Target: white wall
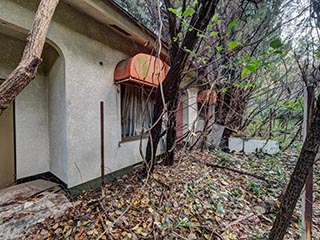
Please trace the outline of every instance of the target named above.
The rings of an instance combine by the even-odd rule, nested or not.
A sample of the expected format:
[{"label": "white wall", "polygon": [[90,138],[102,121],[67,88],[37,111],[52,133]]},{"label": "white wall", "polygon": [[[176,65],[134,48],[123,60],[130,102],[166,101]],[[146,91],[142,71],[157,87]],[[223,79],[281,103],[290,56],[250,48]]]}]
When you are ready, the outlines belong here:
[{"label": "white wall", "polygon": [[191,88],[187,90],[188,94],[188,104],[189,106],[188,113],[189,129],[191,130],[197,119],[198,115],[197,99],[197,95],[199,90],[198,88]]},{"label": "white wall", "polygon": [[[46,80],[44,76],[43,68],[41,67],[38,75],[15,100],[15,127],[20,130],[16,132],[16,158],[17,178],[21,178],[49,171],[49,152],[48,148],[49,144],[48,135],[47,99],[47,87]],[[10,72],[16,67],[21,57],[24,46],[24,42],[8,35],[0,34],[0,78],[5,79]]]},{"label": "white wall", "polygon": [[15,38],[2,34],[0,30],[0,40],[1,38],[0,45],[0,77],[1,79],[5,79],[16,66],[19,62],[19,60],[21,57],[22,51],[24,44],[23,42],[15,39]]},{"label": "white wall", "polygon": [[49,171],[49,149],[48,126],[48,107],[47,90],[46,77],[38,75],[18,96],[15,101],[15,126],[17,130],[16,133],[16,158],[17,178],[21,178]]},{"label": "white wall", "polygon": [[[129,57],[123,53],[113,49],[97,41],[93,41],[85,36],[72,33],[78,39],[71,48],[65,49],[66,63],[67,128],[68,156],[68,186],[72,187],[80,183],[99,177],[100,173],[100,101],[104,101],[105,105],[105,172],[109,173],[127,167],[142,160],[139,151],[139,141],[121,143],[121,105],[120,92],[118,88],[114,83],[113,74],[118,62]],[[82,47],[85,51],[77,51]],[[104,65],[99,65],[101,61]]]},{"label": "white wall", "polygon": [[65,69],[63,56],[59,56],[54,62],[48,73],[48,106],[49,128],[50,170],[52,173],[66,183],[68,179],[67,162],[67,152],[66,129],[66,113],[65,80]]},{"label": "white wall", "polygon": [[[129,57],[122,53],[114,50],[98,42],[74,33],[77,38],[77,42],[72,47],[65,50],[66,62],[66,79],[67,113],[68,170],[68,174],[69,178],[68,185],[73,186],[93,179],[99,177],[100,171],[100,101],[105,101],[105,146],[106,166],[111,172],[127,166],[133,163],[137,156],[135,154],[136,144],[130,150],[130,157],[126,158],[124,151],[125,147],[119,148],[118,144],[121,140],[120,111],[120,95],[117,91],[117,87],[113,84],[113,73],[117,63],[121,60]],[[83,47],[84,51],[78,51],[76,50]],[[98,62],[103,62],[102,67]]]},{"label": "white wall", "polygon": [[182,112],[183,120],[183,134],[185,134],[190,130],[189,117],[189,98],[187,90],[181,97],[182,106],[183,108]]}]

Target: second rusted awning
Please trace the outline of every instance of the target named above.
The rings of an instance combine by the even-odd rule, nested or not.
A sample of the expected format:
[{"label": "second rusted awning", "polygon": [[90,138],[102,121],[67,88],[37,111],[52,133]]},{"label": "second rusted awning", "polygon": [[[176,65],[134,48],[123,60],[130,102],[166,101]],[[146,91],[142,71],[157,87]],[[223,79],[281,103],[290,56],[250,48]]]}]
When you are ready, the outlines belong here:
[{"label": "second rusted awning", "polygon": [[217,94],[214,90],[206,89],[208,90],[203,90],[199,92],[197,97],[197,101],[203,103],[205,102],[209,104],[209,105],[213,105],[216,104],[217,98]]},{"label": "second rusted awning", "polygon": [[115,69],[114,76],[115,83],[128,83],[144,85],[154,87],[156,87],[164,80],[168,70],[169,70],[169,66],[158,58],[147,54],[139,53],[133,57],[123,61],[119,62]]}]

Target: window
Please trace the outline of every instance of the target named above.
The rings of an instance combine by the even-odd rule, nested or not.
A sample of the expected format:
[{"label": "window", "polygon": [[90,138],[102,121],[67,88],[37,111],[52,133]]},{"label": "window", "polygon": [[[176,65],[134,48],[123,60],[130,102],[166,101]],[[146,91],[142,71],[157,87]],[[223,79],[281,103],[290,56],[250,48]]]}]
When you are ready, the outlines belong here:
[{"label": "window", "polygon": [[133,85],[127,85],[121,84],[121,121],[122,135],[122,139],[136,136],[140,136],[146,132],[150,128],[152,124],[153,110],[155,99],[154,93],[145,89],[137,87]]},{"label": "window", "polygon": [[139,139],[152,125],[153,109],[155,101],[155,94],[153,90],[157,89],[159,83],[163,81],[169,69],[168,65],[157,58],[148,54],[139,53],[134,56],[126,60],[120,61],[117,65],[114,74],[114,78],[115,84],[119,84],[121,88],[121,123],[122,139],[123,141]]}]

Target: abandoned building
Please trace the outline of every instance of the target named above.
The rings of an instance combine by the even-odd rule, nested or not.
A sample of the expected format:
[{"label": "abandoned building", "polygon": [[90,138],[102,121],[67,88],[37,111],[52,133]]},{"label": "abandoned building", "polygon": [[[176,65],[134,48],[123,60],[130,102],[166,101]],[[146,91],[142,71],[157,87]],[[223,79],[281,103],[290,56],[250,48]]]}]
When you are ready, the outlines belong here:
[{"label": "abandoned building", "polygon": [[[140,135],[150,127],[155,89],[164,78],[169,67],[166,62],[167,50],[163,48],[161,59],[154,57],[157,37],[112,1],[94,0],[63,0],[59,4],[50,26],[43,54],[43,60],[36,77],[22,92],[0,118],[0,188],[43,175],[47,176],[52,175],[64,183],[67,188],[73,188],[79,186],[94,186],[101,173],[100,142],[100,102],[104,102],[104,127],[105,174],[116,173],[142,161],[139,149],[141,138],[144,146],[147,139]],[[25,45],[26,36],[31,27],[39,2],[38,0],[0,0],[0,81],[3,81],[19,62]],[[182,136],[192,125],[198,114],[197,102],[206,100],[199,93],[199,89],[195,87],[187,90],[183,96],[177,112],[178,125],[187,127],[177,129],[178,138]],[[157,152],[161,153],[161,144]]]}]

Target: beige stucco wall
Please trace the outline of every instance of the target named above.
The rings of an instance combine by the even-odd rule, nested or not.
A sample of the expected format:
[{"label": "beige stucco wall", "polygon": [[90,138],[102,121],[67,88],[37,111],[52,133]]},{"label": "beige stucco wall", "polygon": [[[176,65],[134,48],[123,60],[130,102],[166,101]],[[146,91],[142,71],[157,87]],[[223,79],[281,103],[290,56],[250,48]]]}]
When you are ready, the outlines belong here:
[{"label": "beige stucco wall", "polygon": [[24,90],[16,99],[15,104],[15,128],[20,130],[16,132],[16,160],[17,178],[21,178],[49,171],[49,150],[48,127],[48,106],[46,77],[38,75],[36,79],[28,86]]},{"label": "beige stucco wall", "polygon": [[65,65],[63,55],[59,55],[51,67],[48,71],[47,80],[48,78],[48,111],[49,127],[48,131],[49,137],[49,149],[50,153],[49,158],[50,171],[56,176],[66,183],[67,183],[68,179],[67,164],[67,157],[66,114],[66,102],[65,79]]},{"label": "beige stucco wall", "polygon": [[[43,66],[39,69],[39,73],[36,78],[31,83],[15,100],[15,127],[20,130],[16,132],[16,154],[17,178],[21,178],[49,171],[49,153],[48,124],[47,109],[48,105],[47,96],[47,86],[46,79],[44,75],[44,71]],[[0,78],[5,79],[9,73],[13,70],[18,63],[21,57],[24,46],[24,42],[14,37],[2,34],[0,34]]]},{"label": "beige stucco wall", "polygon": [[[34,90],[42,91],[41,96],[47,94],[48,100],[39,103],[41,108],[48,113],[46,117],[49,146],[45,147],[49,158],[46,167],[57,176],[67,183],[69,188],[99,177],[100,173],[100,118],[99,107],[100,101],[105,101],[105,159],[106,173],[115,171],[141,161],[139,150],[139,141],[118,144],[121,140],[120,111],[120,95],[118,87],[113,83],[113,72],[118,62],[144,50],[133,41],[125,38],[101,23],[83,14],[61,2],[58,8],[48,33],[48,40],[58,51],[60,56],[48,73],[48,83],[43,85],[43,89],[39,89],[40,85],[35,86]],[[38,1],[6,0],[0,0],[0,21],[19,32],[26,32],[30,28]],[[32,136],[29,131],[25,131],[23,124],[15,129],[22,139]],[[26,148],[21,150],[23,154],[18,155],[18,164],[24,161],[24,154],[36,155],[36,152]],[[33,95],[31,86],[20,98],[27,104],[29,94]],[[21,109],[16,109],[21,111],[19,118],[23,119],[27,114]],[[24,167],[32,174],[32,165]],[[18,167],[18,175],[21,176],[20,169]],[[39,118],[35,114],[33,118]]]}]

